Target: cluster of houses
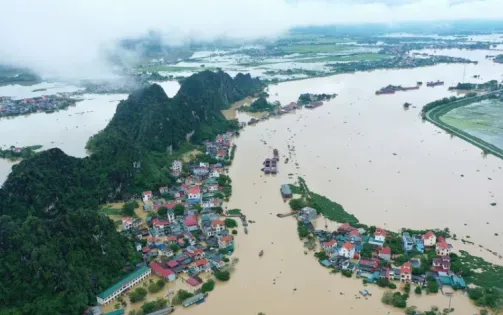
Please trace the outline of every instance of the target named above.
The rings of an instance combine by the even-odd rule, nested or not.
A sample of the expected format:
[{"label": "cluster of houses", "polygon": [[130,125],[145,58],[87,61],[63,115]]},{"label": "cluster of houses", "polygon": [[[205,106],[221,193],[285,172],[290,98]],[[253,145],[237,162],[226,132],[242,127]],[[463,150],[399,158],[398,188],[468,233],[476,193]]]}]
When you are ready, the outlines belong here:
[{"label": "cluster of houses", "polygon": [[170,282],[180,278],[189,285],[197,288],[203,282],[199,275],[226,267],[227,256],[234,252],[234,237],[226,227],[222,207],[224,187],[219,186],[219,177],[225,175],[226,170],[224,166],[229,154],[232,134],[228,133],[217,137],[215,142],[206,142],[207,154],[222,162],[213,164],[203,163],[192,164],[188,166],[188,172],[183,170],[183,161],[175,161],[172,165],[172,172],[178,176],[177,184],[172,187],[159,187],[158,192],[146,191],[142,193],[143,210],[149,213],[145,220],[137,218],[126,217],[122,218],[122,229],[137,235],[136,250],[141,252],[148,264],[134,272],[123,281],[108,289],[98,296],[98,304],[106,304],[111,302],[138,281],[143,280],[146,270]]},{"label": "cluster of houses", "polygon": [[19,115],[40,111],[45,111],[49,112],[57,110],[74,104],[77,101],[68,98],[57,95],[45,95],[45,96],[29,98],[18,100],[13,99],[10,97],[0,96],[0,117],[4,116]]},{"label": "cluster of houses", "polygon": [[[319,241],[322,248],[327,258],[320,261],[322,266],[355,272],[358,277],[366,278],[370,282],[376,282],[380,279],[397,280],[405,282],[413,282],[424,287],[429,277],[435,278],[440,285],[448,285],[461,289],[466,287],[464,279],[458,274],[451,271],[451,265],[450,256],[453,246],[447,242],[445,238],[430,231],[424,234],[411,235],[407,232],[397,235],[380,228],[376,228],[374,233],[368,233],[365,229],[353,227],[349,223],[345,223],[338,227],[337,231],[331,232],[320,230],[315,230],[312,223],[317,217],[316,209],[305,207],[300,210],[297,216],[298,220],[304,223]],[[398,239],[403,248],[402,252],[408,254],[412,257],[420,255],[413,255],[434,251],[435,253],[431,266],[420,266],[424,262],[419,258],[412,258],[401,264],[395,265],[395,259],[400,257],[402,253],[393,253],[391,247],[387,246],[388,242],[391,238]],[[369,245],[372,250],[371,257],[367,254],[365,258],[361,255],[365,245],[369,249]],[[413,273],[413,269],[420,270],[425,270],[424,274]]]}]

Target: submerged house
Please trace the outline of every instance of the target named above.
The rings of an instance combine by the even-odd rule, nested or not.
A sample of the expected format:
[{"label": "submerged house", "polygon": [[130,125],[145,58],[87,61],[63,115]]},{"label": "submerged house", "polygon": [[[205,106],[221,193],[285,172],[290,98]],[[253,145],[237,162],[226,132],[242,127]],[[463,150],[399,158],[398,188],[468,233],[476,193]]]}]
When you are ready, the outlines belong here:
[{"label": "submerged house", "polygon": [[290,198],[292,197],[292,193],[289,185],[288,184],[284,184],[282,185],[280,190],[283,198]]}]

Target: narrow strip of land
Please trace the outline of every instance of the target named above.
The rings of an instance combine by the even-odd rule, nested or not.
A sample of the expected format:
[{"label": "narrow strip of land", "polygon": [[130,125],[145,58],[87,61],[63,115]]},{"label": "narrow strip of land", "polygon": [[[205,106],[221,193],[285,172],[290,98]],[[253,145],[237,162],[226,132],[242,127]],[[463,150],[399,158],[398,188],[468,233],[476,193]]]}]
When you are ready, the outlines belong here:
[{"label": "narrow strip of land", "polygon": [[490,153],[497,157],[503,159],[503,150],[479,138],[473,136],[455,127],[449,125],[442,121],[439,117],[456,108],[467,105],[495,94],[503,92],[503,90],[498,90],[486,94],[454,101],[443,106],[438,106],[426,112],[424,118],[435,125],[480,148],[485,152]]}]

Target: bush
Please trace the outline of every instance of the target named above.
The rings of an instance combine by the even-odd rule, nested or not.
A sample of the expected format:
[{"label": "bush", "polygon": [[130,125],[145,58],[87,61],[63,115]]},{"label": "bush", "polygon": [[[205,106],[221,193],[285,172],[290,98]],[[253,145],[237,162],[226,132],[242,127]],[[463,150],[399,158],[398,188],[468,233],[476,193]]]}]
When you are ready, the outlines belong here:
[{"label": "bush", "polygon": [[142,305],[142,308],[143,314],[146,314],[154,312],[162,309],[166,307],[168,301],[165,299],[159,298],[155,301],[147,302]]},{"label": "bush", "polygon": [[209,292],[213,290],[215,286],[215,281],[211,280],[208,280],[207,282],[203,284],[201,289],[203,293]]},{"label": "bush", "polygon": [[297,227],[298,234],[301,239],[308,236],[309,235],[309,231],[304,223],[303,223],[299,221],[297,223],[298,226]]},{"label": "bush", "polygon": [[236,230],[232,230],[232,234],[235,235],[239,234],[238,233],[238,231]]},{"label": "bush", "polygon": [[234,219],[226,218],[224,222],[225,223],[225,227],[228,228],[234,228],[238,226],[237,222]]},{"label": "bush", "polygon": [[321,261],[322,260],[328,259],[328,256],[324,250],[319,251],[321,252],[316,252],[314,255],[317,259]]},{"label": "bush", "polygon": [[388,287],[390,283],[388,279],[384,278],[381,278],[377,280],[377,284],[378,286],[383,288]]},{"label": "bush", "polygon": [[410,293],[411,287],[410,283],[406,283],[404,287],[404,293],[405,291],[408,295]]},{"label": "bush", "polygon": [[393,300],[393,306],[397,307],[398,308],[406,308],[406,301],[408,296],[404,295],[402,295],[398,292],[397,291],[394,295]]},{"label": "bush", "polygon": [[179,290],[173,299],[172,303],[175,305],[179,305],[185,300],[193,296],[194,296],[194,294],[184,290]]},{"label": "bush", "polygon": [[349,278],[352,277],[353,274],[351,270],[342,270],[342,275],[344,275],[344,276]]},{"label": "bush", "polygon": [[416,286],[414,291],[415,293],[416,294],[421,295],[422,293],[422,288],[420,286]]},{"label": "bush", "polygon": [[177,216],[183,216],[185,211],[185,209],[184,205],[180,204],[178,204],[172,209],[174,210],[174,214]]},{"label": "bush", "polygon": [[306,206],[304,200],[299,198],[300,199],[291,199],[289,202],[289,204],[292,210],[296,210],[296,211],[301,209]]},{"label": "bush", "polygon": [[223,257],[223,259],[222,260],[227,263],[228,261],[229,263],[229,258],[227,257]]},{"label": "bush", "polygon": [[417,307],[415,306],[410,306],[405,309],[405,314],[410,315],[415,315],[417,310]]},{"label": "bush", "polygon": [[230,275],[229,271],[222,271],[218,270],[214,272],[215,278],[221,281],[228,281],[230,279]]},{"label": "bush", "polygon": [[393,292],[389,291],[385,291],[382,296],[381,301],[382,303],[388,305],[392,305],[394,296],[393,297]]},{"label": "bush", "polygon": [[148,293],[146,289],[142,287],[138,287],[140,288],[137,288],[130,293],[129,296],[131,302],[134,303],[144,300],[147,294]]},{"label": "bush", "polygon": [[165,207],[160,207],[157,211],[158,215],[161,216],[166,216],[166,215],[168,211],[169,210]]},{"label": "bush", "polygon": [[396,289],[397,287],[395,283],[391,282],[389,282],[388,287],[391,289]]},{"label": "bush", "polygon": [[438,293],[439,288],[438,285],[438,284],[435,279],[428,279],[427,282],[427,292],[430,293]]},{"label": "bush", "polygon": [[127,216],[134,216],[135,214],[135,208],[138,207],[138,203],[135,201],[131,202],[129,202],[124,204],[122,207],[122,215]]}]

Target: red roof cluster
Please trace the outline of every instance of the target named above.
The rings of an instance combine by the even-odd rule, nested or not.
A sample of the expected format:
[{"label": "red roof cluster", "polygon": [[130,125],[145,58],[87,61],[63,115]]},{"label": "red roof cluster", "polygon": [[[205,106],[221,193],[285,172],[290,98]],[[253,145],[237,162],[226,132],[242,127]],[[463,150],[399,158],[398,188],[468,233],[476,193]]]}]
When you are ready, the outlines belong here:
[{"label": "red roof cluster", "polygon": [[410,262],[406,262],[401,266],[400,271],[403,274],[411,274],[412,272],[412,267]]},{"label": "red roof cluster", "polygon": [[381,228],[376,228],[376,232],[373,234],[376,236],[381,236],[386,237],[387,233],[386,230],[385,230]]},{"label": "red roof cluster", "polygon": [[200,187],[198,186],[194,186],[188,189],[188,194],[200,194],[201,192]]},{"label": "red roof cluster", "polygon": [[355,246],[354,244],[347,242],[343,245],[342,249],[343,248],[349,251],[353,250]]},{"label": "red roof cluster", "polygon": [[223,242],[229,242],[233,240],[233,236],[231,235],[226,235],[228,236],[224,236],[220,238],[220,241]]},{"label": "red roof cluster", "polygon": [[205,258],[202,259],[198,260],[195,263],[195,265],[198,267],[200,267],[208,264],[210,262]]},{"label": "red roof cluster", "polygon": [[216,220],[212,222],[212,226],[223,225],[224,225],[224,222],[220,220]]},{"label": "red roof cluster", "polygon": [[435,237],[435,235],[432,231],[428,231],[425,235],[424,233],[423,239],[430,239],[431,237]]},{"label": "red roof cluster", "polygon": [[165,268],[161,265],[155,261],[151,263],[150,266],[154,272],[155,273],[160,276],[167,278],[170,274],[171,275],[175,273],[170,269]]},{"label": "red roof cluster", "polygon": [[391,255],[391,251],[390,247],[383,247],[379,252],[379,254],[386,255]]},{"label": "red roof cluster", "polygon": [[169,221],[165,220],[161,220],[157,218],[156,218],[152,220],[153,225],[156,226],[162,226],[169,225],[170,223]]},{"label": "red roof cluster", "polygon": [[331,240],[327,242],[326,241],[324,245],[326,246],[324,247],[333,247],[337,242],[335,240]]},{"label": "red roof cluster", "polygon": [[188,226],[194,226],[198,224],[197,219],[198,218],[194,215],[190,216],[187,216],[184,222],[185,225]]}]

